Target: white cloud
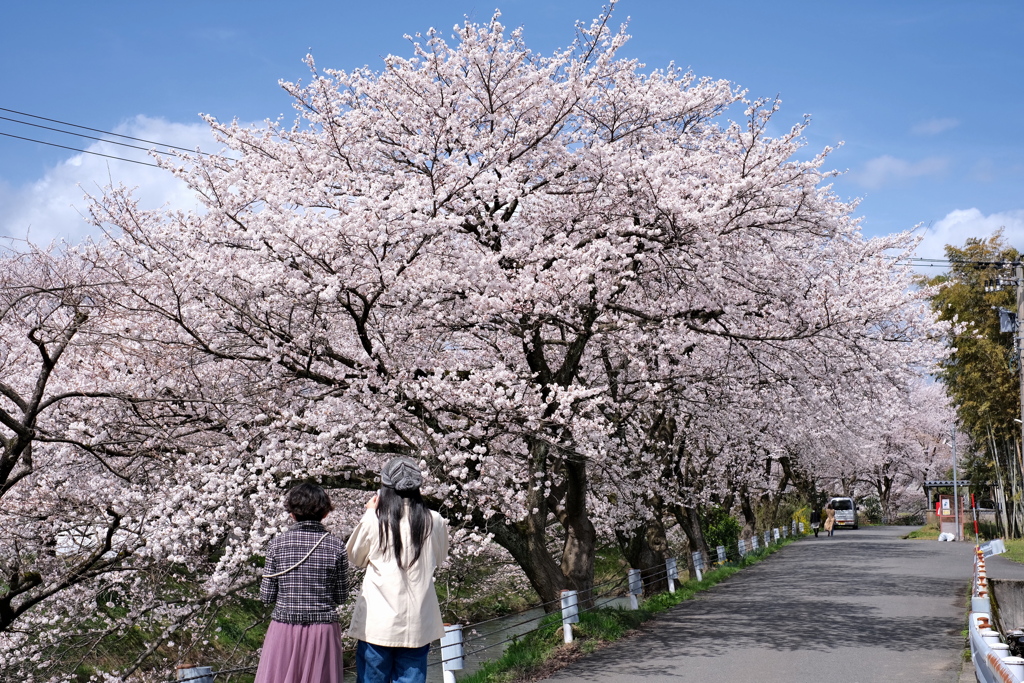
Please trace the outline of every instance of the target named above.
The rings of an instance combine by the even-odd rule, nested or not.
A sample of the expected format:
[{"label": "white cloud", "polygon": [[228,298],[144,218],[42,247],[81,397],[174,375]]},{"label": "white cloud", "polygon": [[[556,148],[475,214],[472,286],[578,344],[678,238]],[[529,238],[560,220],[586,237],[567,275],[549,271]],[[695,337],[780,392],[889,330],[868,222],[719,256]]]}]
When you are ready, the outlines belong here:
[{"label": "white cloud", "polygon": [[911,132],[916,135],[936,135],[956,127],[960,124],[960,120],[953,118],[936,118],[918,122],[911,127]]},{"label": "white cloud", "polygon": [[961,246],[971,237],[986,238],[992,235],[998,230],[1002,229],[1008,242],[1019,249],[1024,249],[1024,210],[1014,210],[986,215],[976,208],[961,210],[954,210],[923,232],[923,240],[916,252],[919,257],[945,259],[944,248],[946,244]]},{"label": "white cloud", "polygon": [[[88,154],[75,154],[51,169],[41,179],[19,187],[0,185],[0,235],[21,239],[29,238],[33,243],[46,244],[55,239],[64,239],[74,243],[97,231],[82,217],[87,214],[85,195],[99,195],[103,187],[111,183],[137,187],[136,196],[143,208],[158,208],[165,205],[181,208],[193,208],[197,202],[185,185],[166,170]],[[139,116],[118,128],[113,132],[191,149],[197,147],[213,151],[218,149],[205,123],[187,124],[172,123],[165,120]],[[145,152],[102,142],[95,142],[84,149],[104,154],[150,162],[154,161]],[[147,144],[125,141],[142,146]]]},{"label": "white cloud", "polygon": [[916,177],[941,174],[949,167],[948,159],[937,157],[931,157],[915,162],[911,162],[888,155],[884,155],[867,161],[861,170],[851,173],[852,179],[868,189],[878,189],[897,181]]}]

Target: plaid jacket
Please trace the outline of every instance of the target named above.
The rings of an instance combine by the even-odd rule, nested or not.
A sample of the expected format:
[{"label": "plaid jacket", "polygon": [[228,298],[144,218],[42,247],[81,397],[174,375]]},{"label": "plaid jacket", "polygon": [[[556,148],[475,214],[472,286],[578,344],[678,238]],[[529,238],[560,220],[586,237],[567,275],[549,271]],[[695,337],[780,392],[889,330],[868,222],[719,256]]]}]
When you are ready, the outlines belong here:
[{"label": "plaid jacket", "polygon": [[[294,624],[329,623],[338,621],[337,607],[345,601],[348,593],[348,565],[344,542],[329,534],[300,566],[279,577],[263,577],[259,595],[263,602],[269,604],[277,601],[271,617],[275,621]],[[301,521],[269,542],[264,571],[265,575],[281,572],[301,561],[327,530],[319,521]]]}]

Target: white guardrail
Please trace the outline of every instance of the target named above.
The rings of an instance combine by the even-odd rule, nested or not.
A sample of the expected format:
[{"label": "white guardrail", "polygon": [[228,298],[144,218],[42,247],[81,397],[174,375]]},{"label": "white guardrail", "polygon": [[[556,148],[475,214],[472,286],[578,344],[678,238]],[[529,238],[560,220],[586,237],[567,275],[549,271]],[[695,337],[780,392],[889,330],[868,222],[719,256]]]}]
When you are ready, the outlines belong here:
[{"label": "white guardrail", "polygon": [[[548,617],[546,610],[538,616],[526,617],[525,613],[537,609],[533,607],[511,614],[468,625],[444,624],[445,631],[440,643],[441,659],[428,664],[429,668],[440,664],[444,683],[456,683],[455,672],[464,669],[466,658],[504,646],[541,627],[541,622]],[[666,581],[669,593],[676,593],[676,583],[680,578],[676,558],[667,558],[664,567],[643,575],[640,569],[629,569],[627,576],[608,580],[590,587],[591,606],[581,607],[577,590],[562,590],[560,598],[538,606],[543,608],[560,602],[564,643],[570,643],[574,641],[573,624],[580,623],[580,614],[618,602],[621,589],[626,588],[630,609],[636,610],[640,608],[639,598],[644,594],[644,581],[655,582]],[[804,535],[805,523],[793,521],[790,525],[764,530],[762,547],[759,534],[748,539],[738,539],[735,545],[715,547],[714,554],[719,566],[742,559],[750,553],[755,553],[790,535]],[[258,665],[254,663],[236,668],[215,671],[210,666],[187,666],[178,669],[176,683],[213,683],[217,677],[232,673],[256,671]],[[691,554],[696,581],[702,581],[704,572],[714,566],[702,551]],[[475,626],[499,620],[513,619],[522,615],[522,620],[491,630],[486,634],[477,633]],[[479,640],[528,625],[532,627],[484,645]],[[1024,683],[1019,679],[1005,679],[1011,683]]]},{"label": "white guardrail", "polygon": [[976,549],[969,625],[971,656],[978,680],[984,683],[1024,683],[1024,658],[1010,655],[1010,646],[1004,642],[1003,636],[997,631],[991,615],[991,604],[985,562],[987,556],[1005,551],[1005,547],[1001,540],[994,540]]}]

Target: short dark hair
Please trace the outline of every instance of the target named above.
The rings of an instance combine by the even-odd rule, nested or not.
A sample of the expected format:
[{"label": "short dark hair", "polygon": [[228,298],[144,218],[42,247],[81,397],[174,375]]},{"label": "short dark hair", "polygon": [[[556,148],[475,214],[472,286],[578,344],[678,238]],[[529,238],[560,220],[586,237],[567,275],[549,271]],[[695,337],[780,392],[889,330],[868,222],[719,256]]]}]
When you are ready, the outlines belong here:
[{"label": "short dark hair", "polygon": [[297,521],[320,521],[326,514],[332,510],[333,506],[327,494],[321,487],[310,483],[304,483],[290,489],[286,496],[284,504],[285,510],[292,514]]}]

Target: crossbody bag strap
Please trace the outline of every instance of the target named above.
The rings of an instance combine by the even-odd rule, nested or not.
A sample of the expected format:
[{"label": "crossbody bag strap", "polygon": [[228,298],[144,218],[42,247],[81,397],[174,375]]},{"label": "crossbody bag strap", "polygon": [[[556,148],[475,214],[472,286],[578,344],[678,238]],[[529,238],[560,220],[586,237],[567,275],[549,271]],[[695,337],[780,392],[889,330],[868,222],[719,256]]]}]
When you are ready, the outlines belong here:
[{"label": "crossbody bag strap", "polygon": [[302,559],[294,565],[283,571],[271,574],[263,574],[261,578],[274,578],[282,576],[292,571],[300,566],[307,560],[326,537],[330,534],[326,533],[317,540],[317,541]]}]

